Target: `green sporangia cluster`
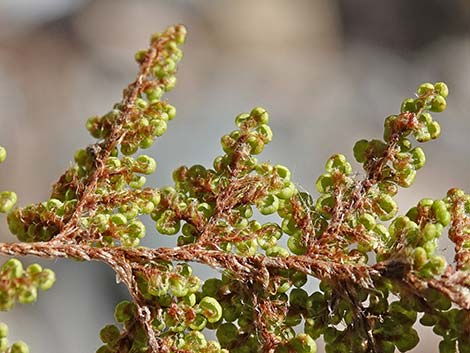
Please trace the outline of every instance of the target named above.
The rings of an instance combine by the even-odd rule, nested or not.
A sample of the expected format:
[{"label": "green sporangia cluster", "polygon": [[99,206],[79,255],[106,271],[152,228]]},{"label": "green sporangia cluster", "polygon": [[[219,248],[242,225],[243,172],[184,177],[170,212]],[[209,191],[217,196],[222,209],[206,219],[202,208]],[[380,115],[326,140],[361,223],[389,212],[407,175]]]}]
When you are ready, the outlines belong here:
[{"label": "green sporangia cluster", "polygon": [[[184,263],[174,266],[169,262],[162,261],[157,263],[148,263],[138,277],[139,288],[145,300],[158,305],[159,309],[151,321],[152,328],[160,333],[160,339],[164,341],[166,345],[182,350],[206,353],[212,353],[225,352],[218,342],[207,339],[201,331],[206,327],[214,329],[211,325],[221,320],[223,310],[217,299],[209,295],[214,295],[213,291],[209,292],[206,284],[201,288],[202,281],[192,274],[192,269],[188,264]],[[148,350],[148,341],[137,317],[134,303],[127,301],[123,301],[117,304],[115,311],[115,321],[123,325],[124,331],[114,325],[106,325],[99,335],[105,344],[96,351],[101,353],[122,352],[140,352]]]},{"label": "green sporangia cluster", "polygon": [[[0,269],[0,311],[6,311],[10,310],[15,306],[16,302],[23,304],[31,304],[37,300],[38,289],[45,291],[51,288],[55,281],[55,274],[49,269],[44,269],[38,264],[31,264],[25,269],[20,261],[14,258],[11,258],[3,263]],[[21,341],[17,341],[10,346],[8,339],[8,326],[4,323],[0,321],[0,353],[29,353],[29,348],[25,342]],[[9,191],[0,192],[0,213],[7,213],[11,211],[17,202],[17,197],[16,193]],[[6,160],[7,154],[6,149],[0,145],[0,164]]]},{"label": "green sporangia cluster", "polygon": [[[115,324],[106,325],[99,334],[103,344],[96,353],[256,353],[316,353],[316,340],[323,338],[326,353],[388,353],[409,351],[419,343],[419,337],[414,327],[418,321],[442,337],[440,353],[470,352],[470,196],[459,189],[451,189],[443,199],[423,199],[402,216],[395,199],[400,187],[410,187],[427,160],[420,144],[439,137],[440,127],[431,114],[445,110],[448,88],[443,82],[425,83],[419,86],[414,97],[403,100],[400,112],[385,119],[383,139],[359,140],[353,147],[354,159],[363,166],[363,173],[353,172],[353,166],[343,154],[330,156],[315,185],[319,195],[312,195],[296,187],[288,167],[259,160],[258,156],[273,138],[267,111],[259,106],[235,117],[236,129],[221,138],[222,153],[215,158],[211,166],[196,165],[178,167],[173,174],[174,185],[157,188],[146,186],[146,177],[156,171],[157,161],[140,151],[149,147],[166,132],[168,123],[175,117],[176,109],[161,97],[175,86],[175,74],[186,32],[183,26],[177,25],[153,36],[148,49],[140,51],[134,56],[140,68],[136,80],[124,90],[123,99],[104,115],[91,117],[85,125],[97,143],[75,152],[75,162],[54,184],[50,199],[41,203],[14,209],[16,194],[9,192],[0,193],[0,211],[8,213],[8,226],[21,243],[0,243],[0,254],[101,261],[110,266],[129,291],[131,299],[118,303],[115,310]],[[47,289],[55,282],[53,273],[33,264],[24,271],[19,260],[9,259],[0,272],[0,307],[8,310],[15,302],[28,303],[36,299],[37,289]],[[139,244],[146,234],[153,237],[174,236],[174,248],[147,248]],[[455,249],[454,263],[449,265],[439,250],[439,240],[446,229]],[[201,279],[191,270],[190,261],[205,264],[220,271],[220,278]],[[2,350],[10,353],[28,352],[20,345]],[[308,277],[320,279],[319,287],[313,289]],[[143,215],[149,215],[153,223],[150,227],[143,222]],[[0,147],[0,160],[5,160],[6,152]]]},{"label": "green sporangia cluster", "polygon": [[[20,261],[14,258],[12,258],[3,263],[0,269],[0,311],[7,311],[13,308],[16,302],[23,304],[29,304],[34,303],[37,299],[39,289],[45,291],[51,288],[55,281],[55,273],[49,269],[44,269],[38,264],[31,264],[25,269]],[[8,326],[4,323],[0,321],[0,353],[29,353],[29,347],[22,341],[15,342],[13,345],[9,346],[8,335]]]},{"label": "green sporangia cluster", "polygon": [[29,348],[26,343],[22,341],[18,341],[9,346],[9,342],[7,337],[9,332],[8,327],[5,323],[1,322],[0,323],[0,352],[3,353],[28,353],[30,352]]},{"label": "green sporangia cluster", "polygon": [[36,302],[38,289],[46,291],[52,287],[55,281],[55,273],[49,269],[44,269],[38,264],[33,264],[24,269],[22,263],[18,260],[13,258],[6,261],[2,266],[0,270],[0,310],[5,311],[9,310],[14,306],[16,301],[23,304],[28,304]]}]

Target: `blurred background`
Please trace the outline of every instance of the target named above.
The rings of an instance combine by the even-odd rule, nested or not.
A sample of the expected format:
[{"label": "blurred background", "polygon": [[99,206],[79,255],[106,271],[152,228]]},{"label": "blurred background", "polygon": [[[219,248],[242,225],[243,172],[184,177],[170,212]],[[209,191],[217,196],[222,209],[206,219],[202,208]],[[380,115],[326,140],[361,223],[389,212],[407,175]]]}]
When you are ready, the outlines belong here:
[{"label": "blurred background", "polygon": [[[268,108],[275,137],[260,158],[289,166],[299,186],[314,193],[315,178],[322,172],[325,160],[332,154],[340,152],[352,159],[351,146],[360,138],[382,137],[383,118],[398,111],[402,100],[413,94],[418,83],[445,80],[451,89],[446,112],[434,116],[442,125],[442,138],[426,146],[428,165],[418,173],[419,178],[411,190],[402,190],[400,209],[404,211],[423,197],[443,197],[449,187],[456,186],[470,191],[470,110],[470,2],[466,0],[404,0],[386,1],[364,0],[241,0],[237,1],[181,0],[0,0],[0,143],[8,148],[9,158],[0,170],[0,190],[16,190],[21,206],[47,199],[52,184],[69,165],[75,150],[93,142],[83,125],[90,115],[106,113],[120,98],[122,90],[135,76],[134,51],[146,47],[150,34],[174,23],[184,23],[189,31],[176,89],[166,97],[178,109],[177,118],[169,124],[169,131],[148,151],[159,163],[155,177],[148,181],[150,185],[161,186],[171,184],[171,171],[181,164],[210,164],[221,151],[219,141],[221,135],[234,129],[233,120],[238,113],[250,111],[255,105]],[[33,353],[92,353],[100,345],[98,332],[105,324],[113,322],[113,306],[127,296],[125,288],[116,285],[113,273],[104,264],[39,261],[56,271],[58,282],[48,293],[41,293],[37,303],[29,306],[19,305],[10,313],[0,313],[0,320],[10,323],[11,341],[21,338],[28,342]],[[439,339],[424,328],[421,342],[412,352],[436,352]],[[153,246],[172,245],[175,239],[155,236],[150,229],[146,244]],[[0,240],[14,241],[2,220]]]}]

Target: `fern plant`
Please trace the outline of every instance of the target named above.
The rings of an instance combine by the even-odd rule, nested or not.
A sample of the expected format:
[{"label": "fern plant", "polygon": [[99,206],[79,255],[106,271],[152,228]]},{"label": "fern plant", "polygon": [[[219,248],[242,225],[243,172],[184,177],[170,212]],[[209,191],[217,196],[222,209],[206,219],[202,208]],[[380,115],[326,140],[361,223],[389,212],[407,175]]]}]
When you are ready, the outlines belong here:
[{"label": "fern plant", "polygon": [[[158,188],[147,186],[145,176],[155,172],[156,162],[152,157],[140,153],[165,133],[177,111],[161,96],[175,87],[175,75],[186,33],[184,26],[178,25],[151,36],[149,48],[136,53],[139,70],[135,81],[124,90],[122,99],[106,114],[90,118],[85,125],[97,142],[75,153],[75,162],[53,186],[50,200],[15,209],[16,194],[8,191],[0,193],[0,211],[6,213],[10,232],[18,238],[18,242],[0,243],[0,254],[17,257],[30,255],[51,259],[64,258],[107,263],[128,290],[133,300],[120,302],[115,309],[115,324],[106,325],[99,334],[103,343],[96,353],[135,353],[139,352],[196,353],[316,353],[316,339],[322,336],[328,353],[409,351],[418,344],[419,338],[413,326],[418,320],[443,338],[438,347],[441,353],[470,352],[470,196],[459,189],[451,189],[441,200],[422,199],[403,215],[399,213],[394,197],[401,187],[410,187],[426,161],[423,149],[417,145],[439,137],[440,128],[429,112],[441,112],[446,108],[447,86],[441,82],[420,84],[414,97],[403,100],[400,112],[385,119],[383,139],[361,140],[354,145],[354,157],[363,167],[362,178],[341,153],[334,155],[326,162],[325,171],[315,183],[320,196],[316,200],[306,192],[298,190],[285,166],[260,161],[256,158],[273,137],[266,110],[259,107],[235,117],[236,129],[221,139],[223,153],[215,158],[212,166],[182,166],[173,172],[174,186]],[[0,309],[9,310],[17,303],[36,302],[38,290],[49,290],[55,281],[54,273],[34,263],[25,269],[17,258],[9,258],[0,270]],[[176,236],[174,248],[150,248],[138,245],[147,232],[152,236]],[[27,353],[30,348],[22,341],[9,345],[7,325],[0,325],[0,352]],[[438,242],[446,227],[450,240],[455,244],[455,257],[451,265],[438,252]],[[190,268],[193,261],[218,269],[222,276],[201,281]],[[311,291],[306,284],[309,277],[320,280],[319,290]],[[148,214],[156,225],[148,229],[140,219]],[[277,215],[278,222],[266,221],[265,215]],[[6,151],[0,148],[0,161],[6,160]],[[206,338],[213,329],[217,340]]]}]

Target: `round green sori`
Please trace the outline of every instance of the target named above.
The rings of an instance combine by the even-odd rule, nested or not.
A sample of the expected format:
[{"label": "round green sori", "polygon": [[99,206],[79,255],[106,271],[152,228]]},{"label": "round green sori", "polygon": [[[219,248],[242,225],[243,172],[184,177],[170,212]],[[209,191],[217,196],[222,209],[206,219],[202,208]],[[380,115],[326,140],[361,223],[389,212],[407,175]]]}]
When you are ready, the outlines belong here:
[{"label": "round green sori", "polygon": [[357,221],[361,224],[368,230],[372,230],[376,225],[375,217],[371,214],[367,213],[363,213],[358,217]]},{"label": "round green sori", "polygon": [[353,148],[353,153],[355,158],[357,162],[362,163],[366,162],[367,155],[367,151],[369,146],[369,142],[367,140],[363,139],[356,142]]},{"label": "round green sori", "polygon": [[445,99],[443,96],[437,95],[432,99],[431,104],[430,110],[434,112],[441,112],[445,110],[447,104]]},{"label": "round green sori", "polygon": [[23,268],[22,263],[18,260],[13,258],[8,260],[2,265],[2,274],[6,274],[8,277],[13,278],[13,279],[22,277],[23,273]]},{"label": "round green sori", "polygon": [[137,163],[135,167],[136,172],[142,173],[148,175],[153,173],[156,169],[157,165],[156,161],[152,158],[146,155],[141,155],[136,159]]},{"label": "round green sori", "polygon": [[331,173],[336,170],[343,174],[348,175],[352,172],[352,168],[351,166],[347,161],[345,156],[341,154],[336,154],[329,158],[326,164],[325,168],[327,172]]},{"label": "round green sori", "polygon": [[258,207],[261,214],[266,215],[268,215],[274,213],[278,210],[279,206],[279,198],[274,195],[270,194],[266,196],[261,200],[260,201]]},{"label": "round green sori", "polygon": [[301,236],[299,235],[292,235],[288,240],[288,244],[287,242],[288,247],[292,252],[293,253],[297,255],[301,255],[305,254],[306,250],[306,247],[302,240]]},{"label": "round green sori", "polygon": [[260,107],[256,107],[255,109],[254,107],[250,113],[250,115],[259,125],[263,124],[267,124],[269,121],[269,116],[267,112],[264,108]]},{"label": "round green sori", "polygon": [[377,213],[379,218],[381,221],[385,221],[389,220],[395,216],[398,210],[398,207],[395,201],[390,195],[386,194],[380,194],[378,198],[374,201],[376,201],[374,209]]},{"label": "round green sori", "polygon": [[319,193],[325,193],[329,192],[333,189],[334,185],[334,180],[330,173],[324,173],[319,176],[315,184],[317,189]]},{"label": "round green sori", "polygon": [[206,296],[213,297],[217,298],[218,296],[219,291],[220,291],[223,284],[222,280],[221,280],[217,278],[210,278],[206,280],[202,286],[202,294]]},{"label": "round green sori", "polygon": [[30,286],[32,287],[20,287],[19,292],[18,290],[17,296],[18,302],[22,303],[23,304],[29,304],[35,302],[37,299],[37,291],[36,287]]},{"label": "round green sori", "polygon": [[55,274],[52,270],[48,269],[44,269],[39,275],[38,284],[38,286],[40,289],[45,291],[51,288],[54,284],[56,279]]},{"label": "round green sori", "polygon": [[417,103],[415,99],[410,98],[406,98],[402,103],[401,108],[401,112],[412,112],[414,113],[418,111]]},{"label": "round green sori", "polygon": [[5,148],[2,146],[0,146],[0,163],[2,163],[6,160],[7,156],[7,152]]},{"label": "round green sori", "polygon": [[113,325],[106,325],[100,332],[100,337],[103,342],[108,344],[112,346],[119,338],[121,334],[119,329],[117,326]]},{"label": "round green sori", "polygon": [[449,93],[448,86],[443,82],[436,82],[434,86],[434,88],[437,94],[438,94],[444,98],[448,98],[447,97]]},{"label": "round green sori", "polygon": [[13,344],[10,349],[10,353],[29,353],[30,351],[28,346],[25,342],[21,341],[18,341]]},{"label": "round green sori", "polygon": [[157,221],[155,225],[158,232],[162,234],[168,235],[172,235],[176,234],[180,230],[181,222],[177,217],[175,212],[171,210],[167,210],[163,212],[163,213]]},{"label": "round green sori", "polygon": [[185,277],[181,276],[174,276],[169,279],[171,293],[176,297],[185,297],[188,293],[187,281]]},{"label": "round green sori", "polygon": [[435,86],[431,83],[424,83],[420,85],[417,90],[417,94],[420,96],[428,94],[433,92],[435,88]]},{"label": "round green sori", "polygon": [[115,310],[114,316],[116,321],[119,323],[123,323],[130,320],[130,319],[134,317],[134,304],[129,302],[130,301],[122,301],[116,305]]},{"label": "round green sori", "polygon": [[220,325],[217,330],[217,338],[220,344],[224,347],[229,347],[231,344],[236,342],[238,338],[238,330],[237,326],[232,323],[225,323],[221,325]]},{"label": "round green sori", "polygon": [[202,314],[205,316],[209,323],[213,323],[218,321],[221,319],[223,311],[221,306],[218,301],[214,298],[206,296],[206,297],[202,298],[200,302],[199,303],[199,308]]},{"label": "round green sori", "polygon": [[281,199],[290,199],[293,195],[297,193],[297,190],[295,186],[292,182],[288,181],[286,181],[283,186],[281,190],[276,194],[277,197]]}]

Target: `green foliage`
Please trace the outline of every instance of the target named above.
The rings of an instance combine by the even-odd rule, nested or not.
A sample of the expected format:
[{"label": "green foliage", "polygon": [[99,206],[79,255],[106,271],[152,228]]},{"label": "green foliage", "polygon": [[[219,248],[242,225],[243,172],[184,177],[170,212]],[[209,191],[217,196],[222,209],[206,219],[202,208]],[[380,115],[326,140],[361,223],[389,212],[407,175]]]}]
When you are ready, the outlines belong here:
[{"label": "green foliage", "polygon": [[[448,88],[443,82],[419,85],[415,97],[403,100],[400,112],[385,119],[383,139],[360,140],[353,146],[354,159],[363,166],[363,176],[353,172],[352,164],[341,153],[330,157],[316,183],[318,197],[299,191],[287,167],[260,161],[257,157],[273,138],[267,111],[259,106],[235,118],[236,129],[221,138],[222,153],[214,159],[212,166],[181,166],[173,172],[174,185],[160,188],[147,187],[145,176],[154,173],[158,162],[138,150],[149,147],[166,132],[169,123],[175,116],[175,108],[161,98],[164,93],[172,89],[186,31],[181,25],[152,36],[149,49],[138,51],[135,58],[139,66],[138,78],[125,90],[123,99],[104,115],[91,117],[85,125],[97,143],[75,152],[75,162],[53,187],[50,199],[41,203],[13,209],[17,196],[11,192],[0,193],[0,211],[6,212],[10,229],[20,242],[15,244],[0,244],[0,254],[102,261],[109,265],[129,290],[132,300],[118,303],[115,310],[115,324],[106,325],[99,334],[103,343],[97,353],[175,352],[230,353],[274,352],[279,353],[316,353],[316,341],[322,336],[327,353],[404,352],[413,349],[420,341],[414,326],[418,319],[443,338],[439,348],[441,352],[465,352],[469,346],[470,196],[458,189],[451,189],[443,200],[422,199],[404,215],[399,214],[395,197],[400,187],[410,187],[427,160],[420,144],[439,137],[441,128],[429,113],[445,110]],[[36,300],[37,289],[48,290],[54,282],[53,272],[32,264],[25,272],[19,260],[10,259],[3,265],[0,275],[0,306],[7,311],[15,302],[28,303]],[[138,246],[148,232],[153,236],[176,236],[174,248],[149,248]],[[438,252],[438,242],[446,227],[456,252],[453,268]],[[193,272],[188,262],[199,262],[223,271],[221,277],[201,281]],[[7,351],[6,326],[0,326],[0,352]],[[311,293],[307,284],[308,276],[321,280],[319,290]],[[29,352],[20,341],[7,353]],[[147,229],[140,217],[149,214],[155,226]],[[213,330],[218,342],[205,338],[209,330]],[[0,147],[0,161],[4,160],[7,152]]]}]

